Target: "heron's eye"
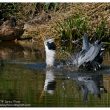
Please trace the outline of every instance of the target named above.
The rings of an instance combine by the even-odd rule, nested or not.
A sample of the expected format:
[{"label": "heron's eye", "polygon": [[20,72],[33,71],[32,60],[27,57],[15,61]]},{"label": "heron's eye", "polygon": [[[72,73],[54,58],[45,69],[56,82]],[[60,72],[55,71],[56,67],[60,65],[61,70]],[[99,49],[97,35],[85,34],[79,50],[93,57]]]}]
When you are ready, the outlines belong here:
[{"label": "heron's eye", "polygon": [[54,42],[49,43],[48,41],[47,43],[48,49],[51,50],[56,50],[56,46]]}]

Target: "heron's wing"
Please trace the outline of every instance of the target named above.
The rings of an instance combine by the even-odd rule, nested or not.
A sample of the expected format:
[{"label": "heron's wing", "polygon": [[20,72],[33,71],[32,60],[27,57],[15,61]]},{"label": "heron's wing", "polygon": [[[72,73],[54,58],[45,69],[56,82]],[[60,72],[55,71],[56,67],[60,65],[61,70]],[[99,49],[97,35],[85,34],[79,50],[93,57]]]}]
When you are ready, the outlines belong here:
[{"label": "heron's wing", "polygon": [[84,34],[83,39],[83,43],[82,50],[84,50],[88,51],[90,47],[88,39],[88,35],[86,34]]}]

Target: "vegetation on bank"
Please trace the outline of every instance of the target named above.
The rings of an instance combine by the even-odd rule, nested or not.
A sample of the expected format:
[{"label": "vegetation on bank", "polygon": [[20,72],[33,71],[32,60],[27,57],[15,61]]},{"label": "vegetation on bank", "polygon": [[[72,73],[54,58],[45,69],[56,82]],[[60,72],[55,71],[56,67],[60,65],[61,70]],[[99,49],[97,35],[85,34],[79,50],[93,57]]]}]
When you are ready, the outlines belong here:
[{"label": "vegetation on bank", "polygon": [[107,24],[106,19],[102,19],[100,23],[95,27],[92,26],[91,23],[90,19],[86,16],[78,15],[74,15],[76,16],[72,16],[68,17],[65,21],[64,19],[64,22],[59,22],[57,23],[57,27],[55,27],[55,31],[57,35],[58,36],[59,36],[62,46],[63,45],[69,47],[67,46],[71,47],[70,51],[72,49],[73,45],[74,42],[81,39],[84,34],[87,33],[87,34],[91,41],[93,40],[100,39],[104,42],[109,41],[110,30]]},{"label": "vegetation on bank", "polygon": [[84,33],[87,33],[91,40],[95,35],[95,38],[103,38],[103,40],[107,42],[110,40],[109,35],[110,37],[110,3],[0,3],[0,21],[5,20],[12,16],[16,16],[18,23],[22,22],[25,23],[24,28],[25,28],[25,32],[23,36],[30,36],[36,41],[43,41],[42,38],[50,36],[50,37],[54,37],[57,39],[61,41],[62,39],[67,41],[70,42],[68,45],[72,45],[70,44],[71,42],[69,41],[73,41],[77,39],[82,37]]},{"label": "vegetation on bank", "polygon": [[47,12],[48,13],[49,11],[53,11],[58,10],[58,3],[0,3],[0,19],[7,19],[12,16],[16,16],[16,18],[20,20],[27,21],[31,19],[37,15],[38,14],[42,12],[43,11]]}]

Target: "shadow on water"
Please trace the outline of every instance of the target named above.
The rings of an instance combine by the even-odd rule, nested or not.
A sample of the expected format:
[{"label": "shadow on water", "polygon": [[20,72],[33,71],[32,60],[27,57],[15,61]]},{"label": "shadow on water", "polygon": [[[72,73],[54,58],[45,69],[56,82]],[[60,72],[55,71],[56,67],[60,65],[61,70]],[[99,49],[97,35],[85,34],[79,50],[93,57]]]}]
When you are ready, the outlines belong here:
[{"label": "shadow on water", "polygon": [[[45,60],[41,58],[41,53],[37,50],[32,51],[34,50],[31,48],[23,47],[17,43],[11,44],[5,43],[7,44],[0,44],[0,98],[0,106],[20,106],[47,107],[109,107],[110,105],[110,55],[109,51],[107,51],[104,57],[104,62],[101,70],[97,71],[98,72],[86,71],[69,71],[62,69],[46,69],[46,65],[43,61]],[[109,66],[104,66],[107,65]]]}]

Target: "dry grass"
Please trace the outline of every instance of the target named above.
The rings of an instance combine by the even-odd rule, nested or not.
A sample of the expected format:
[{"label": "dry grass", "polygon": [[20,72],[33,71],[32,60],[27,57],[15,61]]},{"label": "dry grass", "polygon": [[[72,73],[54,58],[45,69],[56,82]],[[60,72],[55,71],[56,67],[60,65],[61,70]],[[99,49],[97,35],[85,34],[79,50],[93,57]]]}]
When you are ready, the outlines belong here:
[{"label": "dry grass", "polygon": [[57,11],[52,11],[48,13],[43,12],[38,16],[42,16],[48,14],[52,17],[51,18],[50,20],[40,24],[36,23],[34,25],[28,24],[27,28],[26,26],[26,30],[25,34],[27,34],[36,39],[37,40],[39,40],[40,42],[40,44],[42,44],[41,42],[42,42],[44,37],[55,37],[57,40],[58,36],[55,31],[57,21],[58,22],[64,22],[64,20],[71,16],[73,16],[77,14],[79,14],[88,18],[91,25],[91,30],[89,31],[93,31],[97,26],[103,19],[107,19],[106,20],[109,28],[110,26],[110,3],[67,3],[69,4],[64,3],[62,4],[60,4],[60,9]]}]

